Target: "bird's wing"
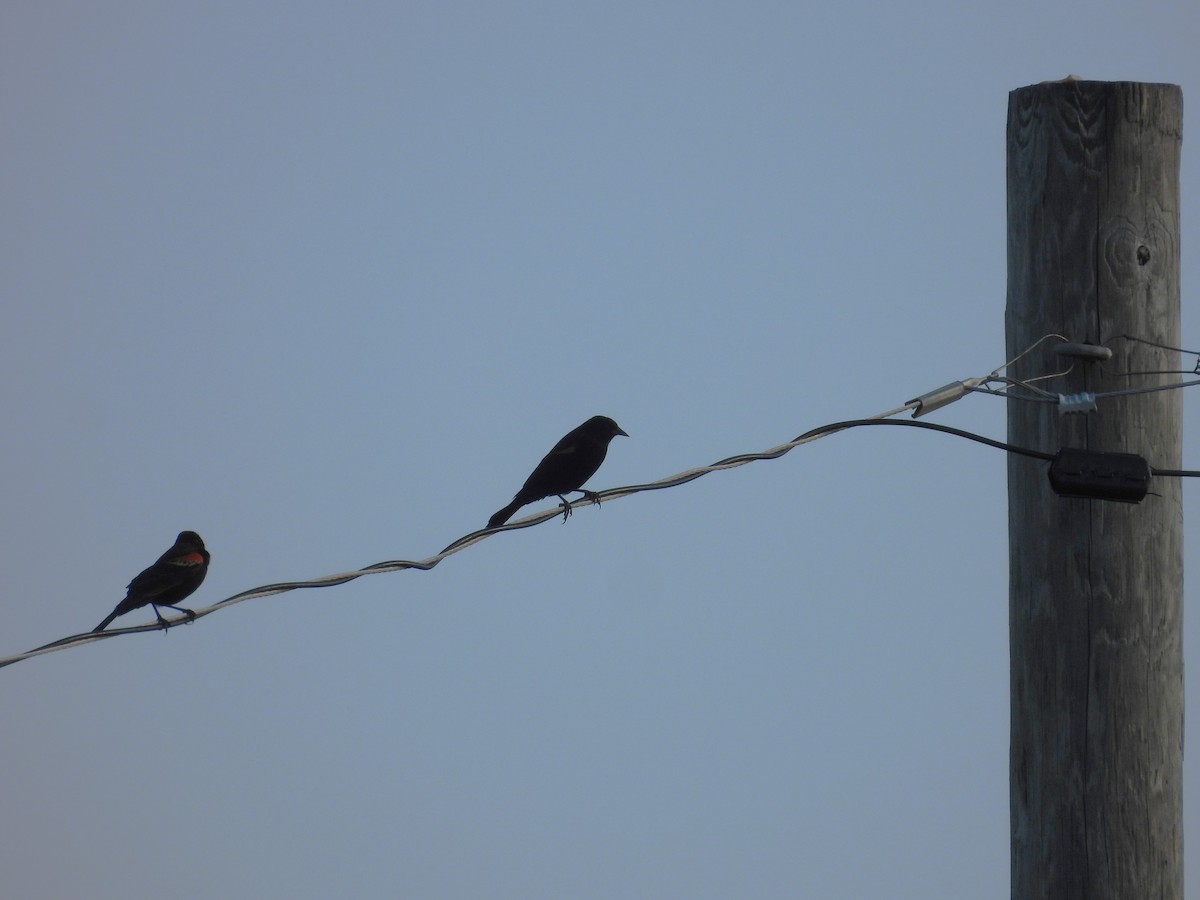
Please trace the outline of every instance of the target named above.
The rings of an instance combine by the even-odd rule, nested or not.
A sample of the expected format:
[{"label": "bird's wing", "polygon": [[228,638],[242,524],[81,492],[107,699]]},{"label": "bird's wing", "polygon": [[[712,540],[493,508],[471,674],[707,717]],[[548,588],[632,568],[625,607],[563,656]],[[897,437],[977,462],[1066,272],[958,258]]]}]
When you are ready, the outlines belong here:
[{"label": "bird's wing", "polygon": [[576,452],[580,443],[579,436],[573,431],[561,439],[549,452],[546,458],[558,457]]},{"label": "bird's wing", "polygon": [[162,559],[135,577],[128,586],[130,592],[148,598],[156,597],[165,591],[177,586],[205,562],[203,556],[196,551],[175,557]]}]

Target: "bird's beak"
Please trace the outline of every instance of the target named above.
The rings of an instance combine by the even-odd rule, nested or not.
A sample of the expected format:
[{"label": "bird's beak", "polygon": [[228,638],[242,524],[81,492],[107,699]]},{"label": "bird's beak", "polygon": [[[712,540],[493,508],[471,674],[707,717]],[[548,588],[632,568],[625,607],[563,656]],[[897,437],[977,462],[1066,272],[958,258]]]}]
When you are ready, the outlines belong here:
[{"label": "bird's beak", "polygon": [[615,433],[617,435],[626,436],[630,436],[625,431],[618,426]]}]

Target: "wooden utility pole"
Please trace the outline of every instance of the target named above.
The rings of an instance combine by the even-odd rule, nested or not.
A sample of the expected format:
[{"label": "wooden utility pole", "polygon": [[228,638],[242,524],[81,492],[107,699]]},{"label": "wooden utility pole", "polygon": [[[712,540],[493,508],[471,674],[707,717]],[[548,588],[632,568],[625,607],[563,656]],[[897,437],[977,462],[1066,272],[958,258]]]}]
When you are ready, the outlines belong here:
[{"label": "wooden utility pole", "polygon": [[[1180,479],[1155,476],[1141,504],[1058,497],[1050,490],[1045,463],[1009,454],[1011,716],[1010,737],[1011,896],[1016,900],[1182,900],[1182,520]],[[1008,357],[1013,358],[1048,334],[1111,348],[1112,358],[1099,363],[1076,360],[1068,376],[1040,384],[1055,393],[1102,392],[1162,385],[1181,380],[1178,374],[1138,374],[1180,370],[1179,354],[1125,337],[1179,347],[1179,171],[1182,93],[1176,85],[1068,81],[1027,86],[1010,94],[1007,133],[1008,287],[1006,322]],[[1095,412],[1061,415],[1055,403],[1008,401],[1008,435],[1011,443],[1050,452],[1072,447],[1140,454],[1158,469],[1181,467],[1181,390],[1099,399]],[[1024,380],[1065,370],[1073,361],[1054,352],[1061,341],[1052,337],[1019,361],[1008,374]]]}]

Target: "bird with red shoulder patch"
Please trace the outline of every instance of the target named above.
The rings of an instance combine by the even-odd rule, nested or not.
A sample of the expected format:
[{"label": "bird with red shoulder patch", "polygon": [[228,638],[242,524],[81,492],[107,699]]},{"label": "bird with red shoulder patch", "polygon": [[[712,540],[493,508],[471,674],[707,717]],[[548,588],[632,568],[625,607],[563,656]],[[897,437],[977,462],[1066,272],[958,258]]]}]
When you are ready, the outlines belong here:
[{"label": "bird with red shoulder patch", "polygon": [[116,617],[146,605],[153,606],[158,623],[165,629],[172,624],[159,613],[159,607],[166,607],[185,613],[189,622],[195,618],[194,611],[176,605],[195,591],[204,580],[211,557],[199,535],[192,531],[182,531],[173,545],[155,563],[138,574],[128,585],[127,596],[116,607],[93,631],[102,632]]}]

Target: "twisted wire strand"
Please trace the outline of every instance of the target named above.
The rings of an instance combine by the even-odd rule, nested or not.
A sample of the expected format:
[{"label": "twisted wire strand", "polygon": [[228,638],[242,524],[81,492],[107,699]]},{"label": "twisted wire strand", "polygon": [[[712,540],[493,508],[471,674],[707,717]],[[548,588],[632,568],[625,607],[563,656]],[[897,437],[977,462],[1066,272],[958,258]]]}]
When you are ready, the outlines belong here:
[{"label": "twisted wire strand", "polygon": [[[997,376],[1001,371],[1005,371],[1011,368],[1019,361],[1047,340],[1056,339],[1064,343],[1068,343],[1069,339],[1061,334],[1053,333],[1047,333],[1007,362],[993,370],[989,373],[989,377]],[[1048,376],[1039,376],[1039,379],[1044,378],[1055,377],[1047,375]]]},{"label": "twisted wire strand", "polygon": [[[437,554],[418,560],[397,559],[380,562],[358,569],[300,581],[273,583],[245,590],[205,607],[194,609],[196,620],[227,607],[252,599],[298,590],[330,587],[344,584],[364,576],[413,569],[429,572],[443,560],[497,533],[531,527],[558,517],[564,509],[560,506],[546,509],[493,529],[480,529],[459,537]],[[911,402],[867,419],[822,426],[769,450],[732,456],[709,465],[688,470],[653,482],[610,489],[598,493],[600,500],[615,499],[647,491],[660,490],[685,484],[709,473],[737,467],[753,461],[778,458],[796,447],[822,436],[867,422],[879,422],[912,408],[916,405]],[[40,655],[124,635],[164,630],[156,621],[146,624],[71,635],[22,653],[0,658],[0,668]],[[586,497],[569,503],[570,508],[590,503]],[[185,617],[168,619],[171,627],[184,623]]]},{"label": "twisted wire strand", "polygon": [[[1011,359],[992,370],[985,376],[964,382],[968,391],[1037,402],[1057,402],[1057,395],[1034,385],[1035,382],[1066,376],[1074,369],[1073,361],[1066,369],[1057,372],[1020,379],[1007,374],[1018,362],[1046,341],[1054,339],[1064,343],[1070,341],[1065,336],[1055,333],[1046,333]],[[1013,388],[1025,388],[1036,396],[1024,396],[1013,392]],[[999,388],[991,386],[999,383]]]},{"label": "twisted wire strand", "polygon": [[[1173,390],[1200,385],[1200,379],[1139,388],[1131,388],[1100,392],[1095,392],[1091,395],[1097,400]],[[1058,395],[1050,395],[1046,392],[1038,390],[1038,394],[1034,396],[1027,396],[1008,390],[998,390],[985,387],[968,387],[967,390],[972,392],[1028,402],[1051,403],[1059,403]],[[1030,387],[1023,384],[1011,384],[1007,387]],[[1138,374],[1175,374],[1173,373],[1134,373]]]},{"label": "twisted wire strand", "polygon": [[[912,402],[867,419],[849,420],[822,425],[768,450],[731,456],[709,465],[690,469],[655,481],[598,491],[600,501],[617,499],[639,493],[680,486],[712,472],[727,470],[761,460],[777,459],[794,449],[817,439],[855,427],[884,425],[917,428],[941,432],[1040,460],[1054,460],[1053,454],[1015,446],[956,428],[933,423],[889,418],[912,407]],[[197,620],[218,610],[250,599],[274,595],[295,590],[337,586],[367,575],[413,569],[429,571],[446,558],[497,533],[531,527],[559,516],[563,510],[562,506],[550,508],[493,529],[480,529],[458,538],[439,553],[421,560],[393,560],[381,562],[359,569],[302,581],[273,583],[246,590],[194,611]],[[23,653],[0,659],[0,668],[43,654],[122,635],[162,630],[161,626],[155,622],[130,627],[72,635]],[[585,497],[567,504],[572,508],[593,502]],[[169,619],[171,627],[183,623],[185,618]]]},{"label": "twisted wire strand", "polygon": [[[1063,335],[1051,333],[1043,336],[1003,365],[993,370],[976,385],[968,385],[968,391],[1030,402],[1059,403],[1058,394],[1036,386],[1034,382],[1043,381],[1067,375],[1074,369],[1074,363],[1060,372],[1019,379],[999,374],[1005,372],[1047,340],[1056,339],[1063,342],[1070,342]],[[1109,373],[1115,377],[1125,377],[1141,375],[1200,375],[1200,352],[1172,346],[1126,334],[1122,334],[1109,339],[1102,346],[1121,340],[1139,343],[1161,349],[1198,356],[1195,370],[1162,370]],[[1200,379],[1161,385],[1097,392],[1093,394],[1096,400],[1178,389],[1200,384]],[[1027,390],[1030,394],[1020,393],[1017,388]]]},{"label": "twisted wire strand", "polygon": [[[731,456],[706,466],[690,469],[656,481],[598,491],[599,501],[621,498],[639,493],[681,486],[712,472],[727,470],[760,460],[778,459],[793,449],[818,439],[854,427],[877,425],[912,427],[946,433],[1009,452],[1047,461],[1055,459],[1053,454],[1015,446],[956,428],[928,422],[892,419],[895,415],[920,406],[919,401],[909,401],[903,405],[867,418],[842,421],[820,426],[768,450]],[[274,583],[246,590],[194,611],[196,620],[243,601],[298,590],[338,586],[365,576],[412,569],[429,572],[443,560],[497,533],[531,527],[558,517],[565,510],[561,506],[549,508],[493,529],[484,528],[463,535],[438,553],[420,560],[388,560],[355,570],[299,581]],[[1014,364],[1046,340],[1054,338],[1067,341],[1062,335],[1048,333],[1007,363],[981,378],[969,379],[971,391],[1022,400],[1048,399],[1040,396],[1026,397],[1007,393],[1011,387],[1023,387],[1038,395],[1049,394],[1030,383],[1066,373],[1019,380],[999,376],[1000,371]],[[140,625],[71,635],[22,653],[0,658],[0,668],[40,655],[119,636],[162,630],[157,621]],[[1193,381],[1172,385],[1113,392],[1096,396],[1142,393],[1200,384]],[[1200,470],[1151,470],[1156,475],[1200,478]],[[593,502],[586,497],[566,504],[569,509]],[[998,391],[977,385],[999,382],[1005,386]],[[169,620],[171,627],[183,623],[185,617]]]},{"label": "twisted wire strand", "polygon": [[[982,385],[967,386],[969,391],[1005,398],[1016,399],[1031,402],[1058,403],[1057,395],[1027,382],[1000,376],[992,376],[988,377]],[[1031,396],[1020,393],[1016,389],[1022,389],[1031,392]],[[1000,388],[992,387],[993,384],[1000,384]]]}]

